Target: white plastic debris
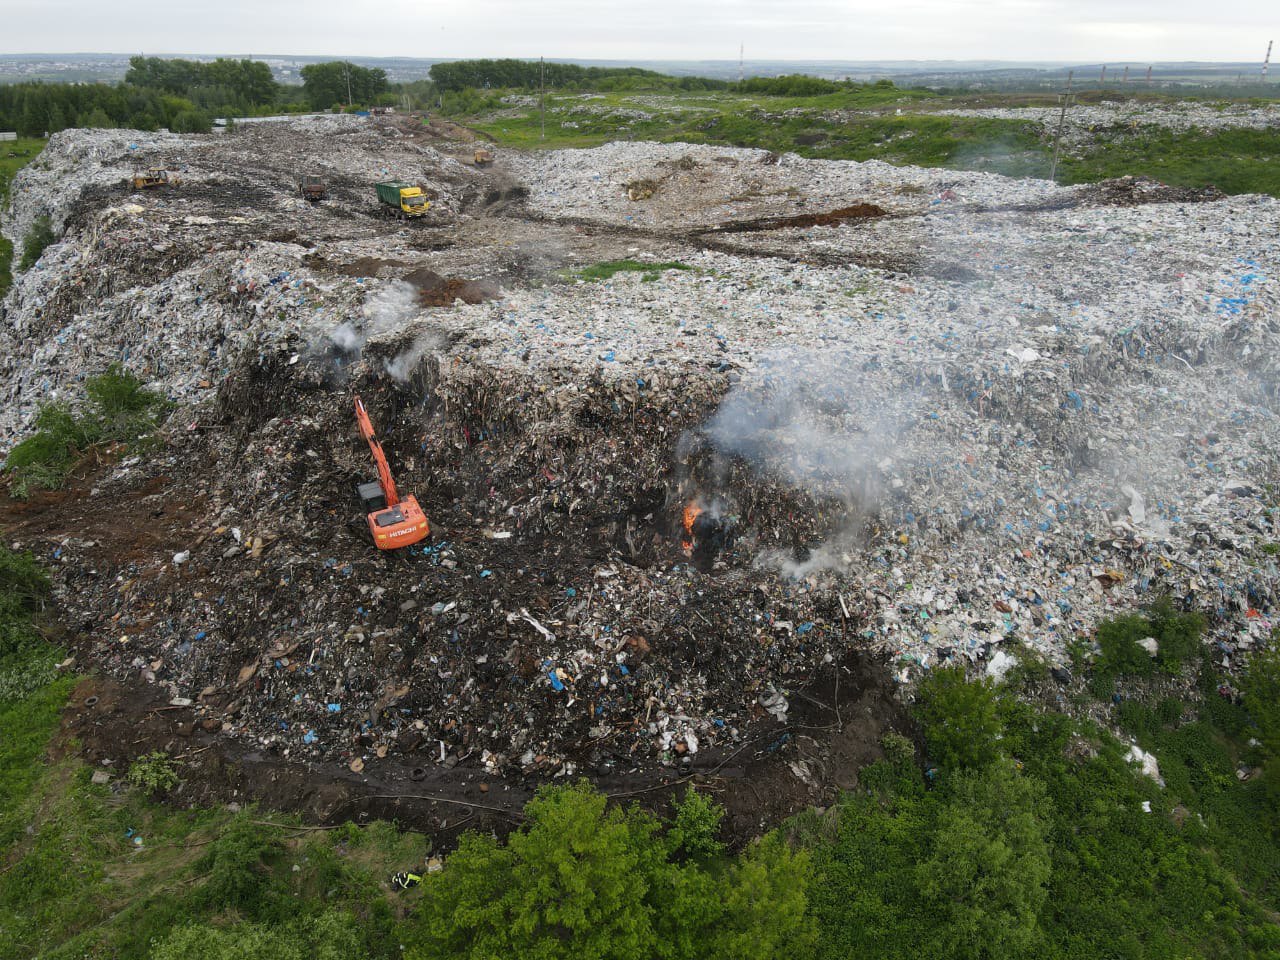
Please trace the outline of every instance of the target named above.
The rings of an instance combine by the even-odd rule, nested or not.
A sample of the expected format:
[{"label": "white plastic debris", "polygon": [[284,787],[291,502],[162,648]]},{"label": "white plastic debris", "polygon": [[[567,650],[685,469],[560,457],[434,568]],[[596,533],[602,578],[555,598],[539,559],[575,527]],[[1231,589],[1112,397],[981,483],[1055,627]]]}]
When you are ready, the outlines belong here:
[{"label": "white plastic debris", "polygon": [[1153,754],[1145,751],[1136,744],[1131,744],[1126,758],[1129,762],[1140,765],[1142,774],[1154,780],[1163,787],[1165,783],[1161,776],[1156,758]]}]

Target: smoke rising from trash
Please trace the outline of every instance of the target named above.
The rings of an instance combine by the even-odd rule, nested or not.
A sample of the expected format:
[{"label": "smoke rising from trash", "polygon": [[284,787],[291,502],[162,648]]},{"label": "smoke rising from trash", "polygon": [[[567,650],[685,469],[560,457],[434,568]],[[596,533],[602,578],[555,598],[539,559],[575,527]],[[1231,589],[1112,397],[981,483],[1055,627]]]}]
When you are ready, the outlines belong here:
[{"label": "smoke rising from trash", "polygon": [[[716,451],[712,483],[724,485],[730,459],[744,460],[756,474],[775,477],[819,501],[833,498],[845,503],[848,516],[863,517],[877,510],[885,493],[885,468],[894,464],[896,449],[909,422],[910,410],[918,400],[906,392],[888,395],[866,375],[876,361],[864,354],[833,354],[809,350],[781,350],[769,355],[727,395],[699,433]],[[852,524],[829,532],[830,542],[799,559],[777,550],[762,551],[754,561],[758,567],[774,569],[788,577],[803,577],[819,571],[847,567],[857,537]],[[680,446],[688,451],[698,437],[684,437]]]},{"label": "smoke rising from trash", "polygon": [[[395,333],[403,329],[421,310],[418,290],[410,283],[398,280],[380,285],[368,295],[361,309],[361,321],[357,323],[347,319],[329,332],[328,341],[349,361],[358,359],[369,340]],[[405,382],[417,364],[426,353],[440,345],[440,340],[429,334],[419,334],[408,349],[402,351],[391,359],[383,361],[383,370],[397,382]]]},{"label": "smoke rising from trash", "polygon": [[350,320],[344,321],[331,331],[329,338],[334,345],[347,352],[358,353],[369,339],[396,330],[418,312],[417,291],[411,284],[403,281],[394,281],[379,286],[369,294],[361,308],[361,321],[357,323]]},{"label": "smoke rising from trash", "polygon": [[900,432],[905,399],[876,396],[851,357],[831,358],[812,351],[782,351],[765,358],[758,367],[757,376],[734,387],[703,429],[720,453],[743,458],[760,470],[777,475],[816,497],[842,495],[852,503],[873,505],[880,495],[880,472],[876,464],[890,454]]},{"label": "smoke rising from trash", "polygon": [[443,351],[447,346],[447,340],[438,333],[428,331],[416,334],[408,348],[403,350],[390,359],[383,361],[383,371],[399,384],[407,383],[417,369],[423,358],[429,354]]}]

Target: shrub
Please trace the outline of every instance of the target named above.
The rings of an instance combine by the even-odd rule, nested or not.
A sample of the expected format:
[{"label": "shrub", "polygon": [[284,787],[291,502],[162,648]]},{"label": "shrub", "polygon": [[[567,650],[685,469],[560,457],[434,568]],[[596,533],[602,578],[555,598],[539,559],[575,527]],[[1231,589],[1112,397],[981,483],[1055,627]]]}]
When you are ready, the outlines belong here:
[{"label": "shrub", "polygon": [[128,781],[148,794],[159,794],[167,792],[179,783],[179,777],[168,754],[162,751],[157,751],[138,757],[130,766],[127,776]]},{"label": "shrub", "polygon": [[1152,673],[1154,662],[1148,651],[1139,645],[1140,641],[1152,636],[1153,630],[1151,623],[1144,617],[1138,614],[1128,614],[1098,623],[1096,636],[1101,652],[1099,664],[1099,674],[1126,674],[1145,675]]},{"label": "shrub", "polygon": [[[1202,615],[1195,612],[1184,613],[1177,610],[1168,597],[1155,600],[1142,614],[1131,613],[1098,623],[1096,636],[1101,652],[1097,674],[1106,677],[1121,675],[1149,676],[1157,666],[1164,673],[1176,675],[1185,663],[1198,654],[1205,623]],[[1157,640],[1157,652],[1154,658],[1138,642],[1148,638]]]},{"label": "shrub", "polygon": [[794,74],[774,77],[751,77],[734,86],[739,92],[777,96],[800,97],[816,96],[833,93],[848,87],[836,82],[806,75]]},{"label": "shrub", "polygon": [[279,844],[256,830],[245,816],[237,817],[194,865],[195,870],[205,877],[196,897],[205,904],[221,909],[232,908],[251,918],[265,917],[274,898],[273,881],[267,864],[280,850]]},{"label": "shrub", "polygon": [[932,759],[944,768],[960,769],[981,767],[999,756],[999,739],[1001,728],[996,709],[996,695],[991,681],[985,677],[972,682],[966,680],[963,666],[937,668],[921,681],[919,692],[920,702],[917,713],[924,726],[925,737]]},{"label": "shrub", "polygon": [[1175,697],[1165,697],[1160,700],[1156,712],[1160,721],[1167,725],[1173,725],[1181,719],[1184,711],[1184,705],[1181,700]]},{"label": "shrub", "polygon": [[17,553],[0,544],[0,596],[13,599],[27,609],[34,609],[48,597],[50,586],[48,576],[29,552]]},{"label": "shrub", "polygon": [[717,839],[725,810],[719,804],[690,789],[676,806],[676,817],[667,835],[669,849],[674,856],[697,861],[707,861],[721,856],[725,846]]},{"label": "shrub", "polygon": [[1280,645],[1273,639],[1272,646],[1253,654],[1249,660],[1246,672],[1241,681],[1244,706],[1258,728],[1259,738],[1271,754],[1280,756]]},{"label": "shrub", "polygon": [[49,593],[48,578],[29,553],[18,553],[0,545],[0,669],[0,699],[17,699],[29,692],[42,678],[47,680],[50,666],[46,658],[37,663],[28,656],[44,642],[31,620],[31,614],[43,604]]},{"label": "shrub", "polygon": [[118,364],[113,364],[102,374],[85,381],[85,392],[90,404],[90,415],[93,430],[99,435],[116,439],[132,439],[153,429],[159,415],[168,409],[169,403],[163,396],[145,388],[142,381]]},{"label": "shrub", "polygon": [[47,403],[41,406],[34,421],[35,432],[16,445],[5,459],[3,468],[9,475],[10,491],[14,497],[27,498],[35,489],[60,489],[78,456],[93,444],[106,440],[134,442],[154,430],[170,406],[164,397],[145,388],[140,380],[117,364],[110,367],[102,374],[88,379],[85,384],[87,403],[79,414],[63,403]]},{"label": "shrub", "polygon": [[36,264],[47,247],[55,242],[56,238],[48,215],[36,219],[24,240],[22,257],[20,263],[20,269],[24,271],[29,269]]},{"label": "shrub", "polygon": [[205,114],[195,110],[188,109],[178,112],[174,117],[169,128],[175,133],[209,133],[212,127],[211,119]]},{"label": "shrub", "polygon": [[369,953],[360,935],[360,927],[355,917],[345,912],[328,911],[317,917],[289,924],[271,925],[240,923],[225,927],[202,924],[179,927],[152,948],[149,960],[367,960]]},{"label": "shrub", "polygon": [[1168,597],[1161,597],[1147,609],[1147,615],[1159,645],[1156,661],[1163,671],[1169,673],[1177,673],[1182,664],[1196,657],[1200,650],[1200,640],[1205,628],[1205,618],[1198,612],[1179,612]]}]

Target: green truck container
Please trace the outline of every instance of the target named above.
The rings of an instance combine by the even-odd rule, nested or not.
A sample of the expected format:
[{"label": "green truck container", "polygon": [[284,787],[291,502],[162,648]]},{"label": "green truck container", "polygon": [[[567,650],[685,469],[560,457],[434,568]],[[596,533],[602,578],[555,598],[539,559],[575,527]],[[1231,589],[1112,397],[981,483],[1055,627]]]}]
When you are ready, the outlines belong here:
[{"label": "green truck container", "polygon": [[377,195],[382,208],[389,213],[401,219],[422,216],[429,210],[430,205],[423,191],[419,186],[399,181],[388,181],[375,183]]}]

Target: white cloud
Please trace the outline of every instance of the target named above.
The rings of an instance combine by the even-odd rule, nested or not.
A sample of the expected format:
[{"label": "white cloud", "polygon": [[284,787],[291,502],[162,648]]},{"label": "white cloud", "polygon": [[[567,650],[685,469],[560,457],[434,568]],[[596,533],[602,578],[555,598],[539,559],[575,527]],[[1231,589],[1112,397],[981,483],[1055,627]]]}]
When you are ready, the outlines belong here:
[{"label": "white cloud", "polygon": [[1210,4],[1177,0],[910,0],[887,4],[880,0],[582,0],[484,0],[436,2],[389,0],[364,8],[340,0],[166,0],[159,16],[154,2],[105,3],[100,0],[5,0],[5,53],[85,51],[451,57],[500,56],[611,59],[736,59],[740,41],[751,59],[917,60],[921,59],[1096,60],[1254,60],[1262,57],[1266,37],[1280,33],[1280,5],[1268,0],[1239,0]]}]

